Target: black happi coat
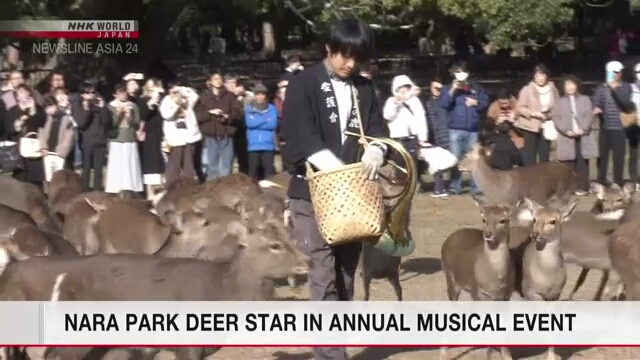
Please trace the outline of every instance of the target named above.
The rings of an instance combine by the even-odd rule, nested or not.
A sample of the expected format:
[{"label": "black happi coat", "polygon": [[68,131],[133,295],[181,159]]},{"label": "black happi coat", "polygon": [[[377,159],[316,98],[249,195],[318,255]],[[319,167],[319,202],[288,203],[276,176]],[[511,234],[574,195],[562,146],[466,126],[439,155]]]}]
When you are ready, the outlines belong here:
[{"label": "black happi coat", "polygon": [[[308,157],[324,149],[330,150],[346,164],[359,162],[358,154],[359,146],[358,137],[348,136],[343,145],[342,140],[342,134],[345,129],[340,129],[340,121],[331,121],[331,112],[338,112],[336,108],[328,108],[326,99],[331,96],[335,97],[327,69],[323,63],[319,63],[303,71],[292,79],[288,86],[283,108],[283,115],[281,125],[281,131],[286,145],[283,150],[283,159],[285,163],[292,164],[292,176],[288,192],[288,196],[293,199],[299,199],[310,200],[308,185],[304,177],[306,173],[305,163]],[[370,80],[358,75],[354,75],[351,80],[357,91],[359,107],[365,135],[385,138],[389,138],[389,129],[382,116],[382,108],[378,102],[373,84]],[[360,133],[352,111],[350,119],[347,123],[347,130],[354,133]]]}]

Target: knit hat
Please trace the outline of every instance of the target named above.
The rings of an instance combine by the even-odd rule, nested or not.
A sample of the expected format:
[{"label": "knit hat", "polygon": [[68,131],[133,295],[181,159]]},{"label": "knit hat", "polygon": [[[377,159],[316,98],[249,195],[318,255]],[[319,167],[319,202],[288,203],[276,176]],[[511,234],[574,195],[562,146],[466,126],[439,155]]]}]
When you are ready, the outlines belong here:
[{"label": "knit hat", "polygon": [[268,92],[267,87],[262,84],[258,84],[254,86],[252,90],[253,93],[256,94],[260,93],[267,94]]}]

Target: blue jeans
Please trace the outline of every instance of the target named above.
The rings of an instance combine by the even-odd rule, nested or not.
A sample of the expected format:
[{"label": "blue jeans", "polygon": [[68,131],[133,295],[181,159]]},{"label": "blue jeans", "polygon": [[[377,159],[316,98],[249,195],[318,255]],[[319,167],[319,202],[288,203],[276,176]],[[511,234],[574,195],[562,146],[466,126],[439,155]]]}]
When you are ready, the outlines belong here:
[{"label": "blue jeans", "polygon": [[207,163],[207,179],[211,180],[231,174],[232,170],[232,164],[234,156],[233,142],[231,137],[217,138],[205,137],[205,145],[208,158]]},{"label": "blue jeans", "polygon": [[[478,142],[478,133],[471,131],[453,129],[449,129],[450,150],[459,160]],[[462,175],[458,168],[454,167],[451,171],[450,191],[453,193],[460,193],[461,189]],[[471,192],[474,193],[478,192],[478,188],[472,176],[470,182]]]},{"label": "blue jeans", "polygon": [[74,132],[74,141],[73,139],[74,147],[74,167],[79,168],[82,164],[83,160],[82,150],[80,144],[79,134],[77,128]]}]

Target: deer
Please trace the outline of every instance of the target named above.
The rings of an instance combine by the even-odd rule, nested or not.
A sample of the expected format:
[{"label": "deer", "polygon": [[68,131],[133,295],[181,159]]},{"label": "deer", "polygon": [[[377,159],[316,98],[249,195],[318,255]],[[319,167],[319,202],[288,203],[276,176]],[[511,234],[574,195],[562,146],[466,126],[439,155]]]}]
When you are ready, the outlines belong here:
[{"label": "deer", "polygon": [[[611,299],[618,299],[622,294],[622,288],[617,273],[612,270],[609,254],[609,237],[618,224],[618,220],[624,214],[626,209],[634,201],[635,184],[629,183],[622,188],[615,185],[608,188],[594,182],[590,188],[596,197],[596,201],[590,211],[574,211],[571,217],[564,222],[560,244],[563,256],[566,263],[577,265],[582,268],[579,276],[567,300],[572,300],[576,293],[584,283],[590,269],[602,270],[603,275],[593,300],[600,300],[604,297],[610,298],[614,288],[617,290]],[[529,209],[519,209],[516,217],[521,221],[526,218],[530,227],[532,218]],[[606,287],[610,277],[614,286]]]},{"label": "deer", "polygon": [[[561,240],[563,225],[571,216],[575,209],[577,201],[559,207],[548,205],[544,206],[529,198],[525,198],[521,201],[531,212],[533,221],[529,238],[518,247],[512,250],[512,255],[515,259],[517,268],[516,289],[523,299],[530,301],[558,301],[567,278],[565,263],[561,248]],[[557,358],[554,347],[549,347],[547,354],[547,360],[553,360]]]},{"label": "deer", "polygon": [[612,268],[618,273],[624,289],[626,300],[636,301],[640,300],[640,221],[640,202],[635,202],[627,207],[617,226],[611,235],[609,245],[609,252]]},{"label": "deer", "polygon": [[488,160],[488,150],[477,144],[462,158],[458,165],[461,171],[467,171],[471,173],[481,192],[489,199],[498,204],[514,205],[519,201],[526,197],[542,204],[546,203],[552,199],[563,204],[568,203],[577,188],[575,172],[569,166],[556,162],[546,162],[520,167],[510,170],[501,171],[492,169]]},{"label": "deer", "polygon": [[[441,258],[442,270],[445,276],[449,301],[458,301],[460,295],[463,290],[469,293],[474,301],[509,301],[515,286],[515,266],[509,250],[511,209],[506,206],[488,205],[479,198],[474,196],[474,201],[479,208],[482,217],[483,229],[465,228],[457,230],[447,237],[441,248]],[[512,359],[509,348],[503,347],[499,350],[503,360],[508,360]],[[441,348],[440,359],[446,359],[446,348]],[[492,349],[487,347],[487,357],[491,355]]]},{"label": "deer", "polygon": [[[572,217],[564,225],[561,242],[561,247],[565,261],[582,267],[581,272],[567,300],[572,300],[575,294],[583,284],[590,270],[595,269],[603,271],[603,275],[593,300],[600,300],[604,297],[609,297],[615,288],[613,299],[619,299],[622,295],[623,289],[618,273],[613,270],[609,254],[609,248],[610,236],[614,231],[627,208],[634,202],[635,192],[635,184],[630,182],[621,187],[614,185],[608,188],[596,183],[591,184],[592,191],[596,197],[596,202],[590,211],[575,211]],[[611,279],[614,286],[606,287],[607,283]]]}]

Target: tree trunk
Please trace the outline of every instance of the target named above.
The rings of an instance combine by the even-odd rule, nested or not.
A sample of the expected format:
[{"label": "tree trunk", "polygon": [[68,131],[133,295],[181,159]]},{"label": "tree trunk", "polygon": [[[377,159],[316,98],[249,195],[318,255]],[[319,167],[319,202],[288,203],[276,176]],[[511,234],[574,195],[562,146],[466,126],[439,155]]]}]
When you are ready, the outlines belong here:
[{"label": "tree trunk", "polygon": [[265,58],[270,58],[274,56],[276,51],[276,44],[274,30],[273,26],[270,22],[266,21],[262,23],[262,33],[263,47],[262,51]]}]

